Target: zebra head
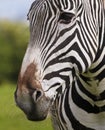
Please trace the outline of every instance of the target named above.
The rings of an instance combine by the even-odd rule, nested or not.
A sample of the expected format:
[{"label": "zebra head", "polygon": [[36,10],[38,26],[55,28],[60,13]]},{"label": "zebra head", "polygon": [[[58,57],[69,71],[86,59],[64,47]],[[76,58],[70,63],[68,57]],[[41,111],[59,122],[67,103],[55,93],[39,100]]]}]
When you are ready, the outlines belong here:
[{"label": "zebra head", "polygon": [[[84,72],[90,66],[92,61],[94,60],[97,49],[98,31],[97,27],[97,23],[91,15],[90,12],[91,11],[89,3],[85,1],[85,5],[82,0],[35,0],[30,9],[28,14],[28,18],[30,23],[30,39],[28,47],[25,54],[20,72],[19,76],[18,81],[17,89],[15,93],[15,99],[17,104],[24,112],[27,116],[29,120],[41,120],[45,119],[52,104],[54,100],[66,90],[72,82],[72,80],[75,80],[75,75],[80,72]],[[91,46],[87,44],[94,43],[91,49]],[[97,16],[98,24],[100,21]],[[90,31],[90,34],[87,34],[87,31]],[[85,15],[86,19],[83,19]],[[82,57],[79,55],[81,53]],[[92,39],[89,38],[92,36]],[[88,61],[85,59],[88,58]],[[84,35],[83,37],[80,35]],[[85,54],[85,58],[83,54]]]}]

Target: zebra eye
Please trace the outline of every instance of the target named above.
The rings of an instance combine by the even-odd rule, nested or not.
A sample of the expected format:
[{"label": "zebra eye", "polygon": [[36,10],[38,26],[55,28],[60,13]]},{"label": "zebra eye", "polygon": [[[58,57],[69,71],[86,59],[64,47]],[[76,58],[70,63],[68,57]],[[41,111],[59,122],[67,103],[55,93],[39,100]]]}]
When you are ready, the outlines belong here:
[{"label": "zebra eye", "polygon": [[64,24],[69,23],[70,23],[74,16],[74,14],[65,12],[64,12],[60,14],[59,21],[61,23],[66,23]]}]

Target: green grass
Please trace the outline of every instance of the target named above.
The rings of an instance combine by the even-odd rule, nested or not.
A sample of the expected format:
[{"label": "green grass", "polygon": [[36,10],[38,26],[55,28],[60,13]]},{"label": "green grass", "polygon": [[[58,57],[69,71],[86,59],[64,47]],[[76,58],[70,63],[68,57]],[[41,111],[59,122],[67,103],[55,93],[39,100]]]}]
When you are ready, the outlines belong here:
[{"label": "green grass", "polygon": [[23,112],[17,107],[16,107],[14,99],[14,95],[15,87],[17,86],[9,84],[7,85],[8,84],[0,86],[0,130],[52,130],[51,123],[50,119],[46,119],[45,121],[37,122],[32,122],[27,120]]}]

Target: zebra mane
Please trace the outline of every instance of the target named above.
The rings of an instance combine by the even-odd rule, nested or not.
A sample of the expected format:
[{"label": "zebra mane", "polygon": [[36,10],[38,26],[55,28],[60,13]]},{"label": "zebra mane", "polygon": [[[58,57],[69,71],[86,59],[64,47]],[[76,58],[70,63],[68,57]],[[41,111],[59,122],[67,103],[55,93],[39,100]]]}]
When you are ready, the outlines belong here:
[{"label": "zebra mane", "polygon": [[44,2],[46,1],[44,0],[35,0],[32,4],[27,15],[27,20],[29,20],[29,16],[30,14],[33,10],[34,9],[38,7],[38,6]]}]

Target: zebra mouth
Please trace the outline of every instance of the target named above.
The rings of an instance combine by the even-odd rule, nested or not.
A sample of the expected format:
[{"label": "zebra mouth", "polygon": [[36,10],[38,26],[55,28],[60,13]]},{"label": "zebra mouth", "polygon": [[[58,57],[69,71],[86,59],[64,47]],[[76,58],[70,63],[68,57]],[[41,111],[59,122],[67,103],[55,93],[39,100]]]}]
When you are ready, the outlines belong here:
[{"label": "zebra mouth", "polygon": [[25,114],[27,115],[27,118],[28,120],[35,121],[40,121],[44,120],[47,116],[49,111],[51,102],[49,98],[44,98],[46,99],[42,98],[41,100],[36,103],[34,101],[31,107],[32,108],[30,112]]},{"label": "zebra mouth", "polygon": [[28,120],[33,121],[41,121],[46,119],[47,117],[47,113],[42,115],[35,114],[31,113],[33,114],[28,114],[27,117]]},{"label": "zebra mouth", "polygon": [[[39,96],[37,100],[34,99],[36,99],[35,95],[36,93],[35,91],[34,97],[28,94],[29,95],[23,95],[19,96],[19,94],[17,97],[17,90],[15,93],[15,100],[17,105],[25,114],[28,120],[35,121],[40,121],[44,120],[47,116],[52,103],[52,101],[48,96],[47,98],[44,94],[40,94],[40,98]],[[38,90],[38,94],[37,96],[39,95],[39,91]]]}]

